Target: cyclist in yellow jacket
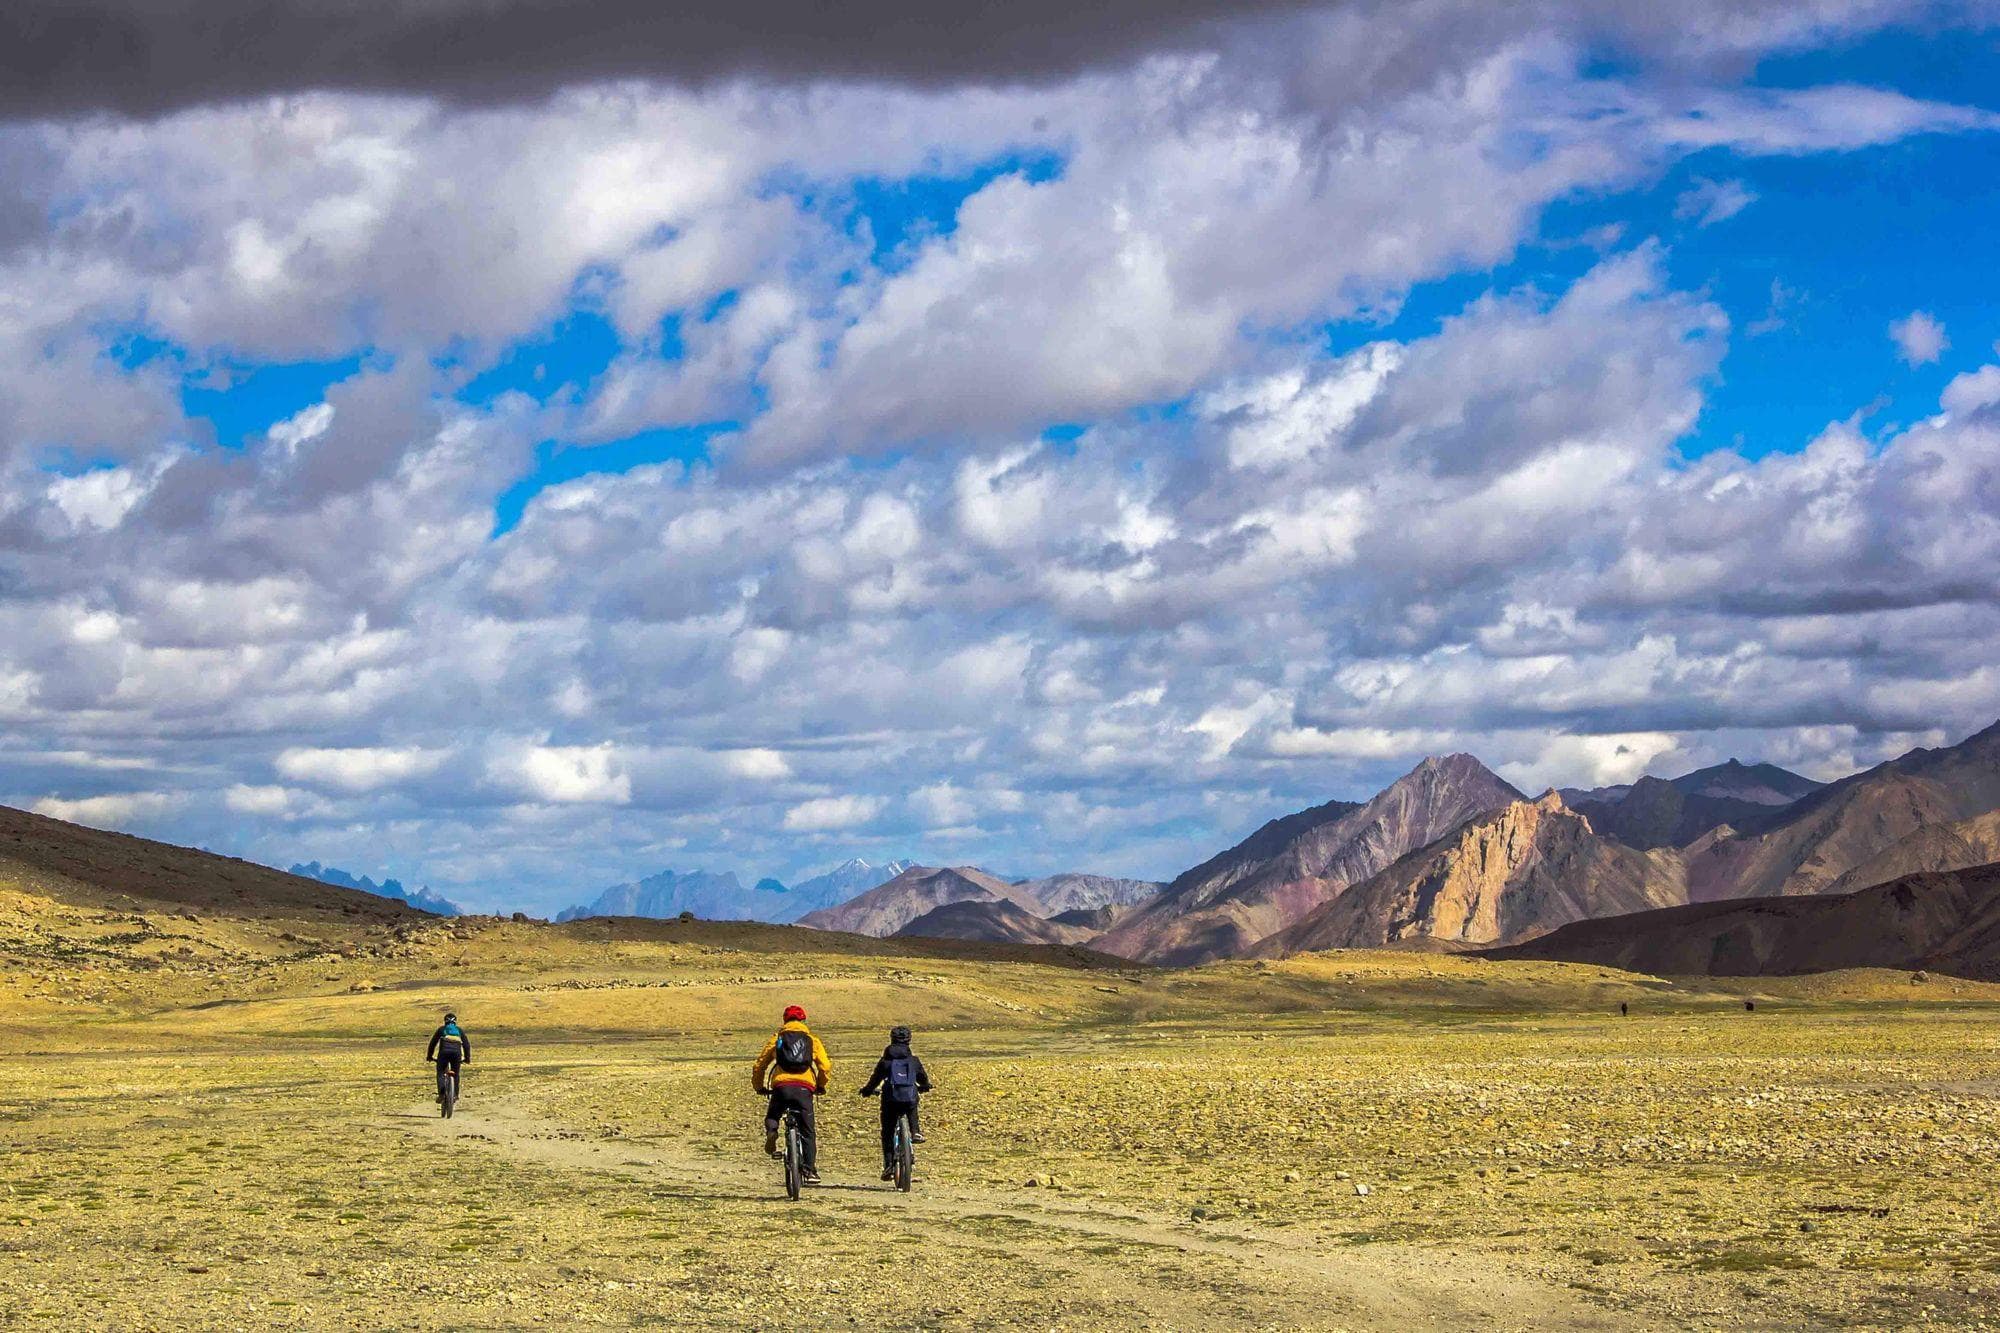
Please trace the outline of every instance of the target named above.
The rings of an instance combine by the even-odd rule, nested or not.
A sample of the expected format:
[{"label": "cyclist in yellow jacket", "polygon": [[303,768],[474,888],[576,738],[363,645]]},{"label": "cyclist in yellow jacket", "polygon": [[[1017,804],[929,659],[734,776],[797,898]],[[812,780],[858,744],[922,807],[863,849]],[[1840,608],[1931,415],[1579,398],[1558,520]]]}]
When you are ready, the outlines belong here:
[{"label": "cyclist in yellow jacket", "polygon": [[778,1146],[779,1129],[787,1109],[796,1109],[800,1114],[803,1144],[802,1178],[808,1183],[817,1183],[814,1096],[827,1092],[832,1068],[824,1046],[808,1027],[804,1008],[793,1004],[784,1010],[783,1023],[756,1060],[752,1073],[753,1088],[760,1094],[768,1094],[765,1149],[771,1156],[782,1156]]}]

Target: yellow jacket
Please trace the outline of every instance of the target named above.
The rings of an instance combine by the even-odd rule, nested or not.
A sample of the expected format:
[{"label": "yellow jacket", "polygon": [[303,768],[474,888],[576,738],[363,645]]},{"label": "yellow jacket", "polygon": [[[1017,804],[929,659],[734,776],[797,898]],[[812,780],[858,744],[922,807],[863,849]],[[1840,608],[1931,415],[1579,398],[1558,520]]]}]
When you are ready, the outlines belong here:
[{"label": "yellow jacket", "polygon": [[[789,1021],[779,1030],[804,1032],[811,1038],[813,1061],[812,1070],[795,1073],[775,1067],[778,1036],[774,1033],[755,1062],[752,1073],[753,1087],[760,1093],[768,1092],[778,1086],[807,1086],[822,1094],[827,1091],[831,1073],[831,1064],[823,1045],[803,1021]],[[772,1071],[767,1085],[766,1079],[767,1071]]]}]

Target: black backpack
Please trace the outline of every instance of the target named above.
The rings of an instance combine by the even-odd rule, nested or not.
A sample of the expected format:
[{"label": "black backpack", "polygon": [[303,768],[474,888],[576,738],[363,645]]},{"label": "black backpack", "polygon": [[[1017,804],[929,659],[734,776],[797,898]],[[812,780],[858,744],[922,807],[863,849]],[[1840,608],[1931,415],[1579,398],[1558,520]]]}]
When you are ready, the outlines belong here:
[{"label": "black backpack", "polygon": [[792,1074],[804,1074],[813,1068],[813,1043],[809,1033],[796,1030],[783,1030],[777,1034],[774,1060],[781,1071]]},{"label": "black backpack", "polygon": [[919,1100],[914,1059],[907,1055],[889,1058],[887,1064],[887,1076],[884,1084],[885,1092],[889,1099],[897,1103],[911,1104]]}]

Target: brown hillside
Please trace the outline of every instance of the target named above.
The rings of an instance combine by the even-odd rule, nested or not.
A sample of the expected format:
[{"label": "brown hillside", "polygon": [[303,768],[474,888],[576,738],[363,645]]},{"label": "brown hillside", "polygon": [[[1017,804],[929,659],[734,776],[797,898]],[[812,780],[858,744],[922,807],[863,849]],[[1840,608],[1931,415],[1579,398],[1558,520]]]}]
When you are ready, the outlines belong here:
[{"label": "brown hillside", "polygon": [[1959,795],[1937,780],[1887,769],[1830,790],[1831,794],[1799,804],[1807,809],[1761,836],[1712,839],[1701,853],[1689,856],[1689,900],[1696,902],[1746,897],[1809,894],[1823,891],[1849,870],[1927,826],[1952,822],[1968,814]]},{"label": "brown hillside", "polygon": [[1157,882],[1079,873],[1064,873],[1016,883],[1014,896],[1017,901],[1038,904],[1038,915],[1053,916],[1067,912],[1131,907],[1156,896],[1165,886]]},{"label": "brown hillside", "polygon": [[1851,871],[1926,828],[1966,820],[2000,808],[2000,722],[1955,745],[1914,751],[1815,791],[1784,809],[1778,823],[1759,825],[1758,836],[1714,839],[1703,854],[1689,857],[1691,902],[1752,896],[1810,894],[1830,891]]},{"label": "brown hillside", "polygon": [[0,805],[0,886],[75,907],[116,910],[158,906],[233,917],[322,915],[385,922],[425,920],[430,916],[393,899],[341,888],[246,861],[124,834],[90,828]]},{"label": "brown hillside", "polygon": [[1831,893],[1848,893],[1912,874],[1958,870],[2000,861],[2000,811],[1992,811],[1974,818],[1920,829],[1842,875],[1827,890]]},{"label": "brown hillside", "polygon": [[1039,905],[1015,887],[970,865],[946,868],[914,866],[886,882],[839,905],[814,911],[801,918],[799,924],[810,928],[886,937],[937,907],[958,901],[1011,902],[1034,913]]},{"label": "brown hillside", "polygon": [[1484,952],[1490,958],[1584,962],[1661,975],[1785,975],[1864,967],[1935,971],[1973,979],[2000,980],[2000,864],[1948,872],[1914,875],[1853,893],[1697,904],[1573,924],[1528,942]]},{"label": "brown hillside", "polygon": [[904,925],[891,938],[898,939],[924,938],[1048,945],[1083,944],[1099,932],[1086,927],[1065,925],[1033,915],[1013,902],[964,900],[943,905]]}]

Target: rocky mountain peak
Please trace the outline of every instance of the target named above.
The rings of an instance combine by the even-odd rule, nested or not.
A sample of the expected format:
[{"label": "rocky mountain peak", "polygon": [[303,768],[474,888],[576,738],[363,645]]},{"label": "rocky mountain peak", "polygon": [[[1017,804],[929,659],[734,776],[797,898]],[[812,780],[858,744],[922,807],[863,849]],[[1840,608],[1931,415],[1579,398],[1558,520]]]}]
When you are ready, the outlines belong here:
[{"label": "rocky mountain peak", "polygon": [[1427,757],[1362,805],[1336,802],[1273,821],[1234,848],[1180,875],[1161,896],[1144,905],[1092,946],[1118,955],[1174,963],[1192,963],[1239,954],[1407,854],[1448,834],[1470,819],[1526,798],[1469,753]]},{"label": "rocky mountain peak", "polygon": [[1405,780],[1427,777],[1448,779],[1454,781],[1476,780],[1494,777],[1490,770],[1476,757],[1468,753],[1455,752],[1450,754],[1429,756],[1423,759],[1405,776]]},{"label": "rocky mountain peak", "polygon": [[1373,947],[1422,940],[1480,943],[1523,937],[1583,917],[1683,902],[1683,885],[1677,861],[1655,857],[1596,836],[1585,817],[1567,807],[1556,793],[1520,799],[1467,822],[1417,854],[1403,857],[1255,948],[1264,957],[1325,948]]},{"label": "rocky mountain peak", "polygon": [[1371,810],[1416,798],[1430,802],[1453,801],[1469,796],[1485,808],[1491,808],[1512,799],[1521,799],[1524,795],[1473,756],[1462,752],[1447,755],[1427,757],[1371,799],[1363,808]]},{"label": "rocky mountain peak", "polygon": [[1961,742],[1957,748],[1984,754],[2000,754],[2000,719]]}]

